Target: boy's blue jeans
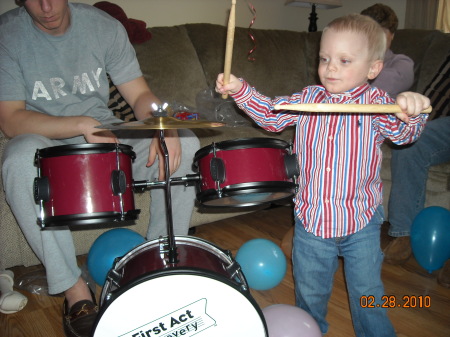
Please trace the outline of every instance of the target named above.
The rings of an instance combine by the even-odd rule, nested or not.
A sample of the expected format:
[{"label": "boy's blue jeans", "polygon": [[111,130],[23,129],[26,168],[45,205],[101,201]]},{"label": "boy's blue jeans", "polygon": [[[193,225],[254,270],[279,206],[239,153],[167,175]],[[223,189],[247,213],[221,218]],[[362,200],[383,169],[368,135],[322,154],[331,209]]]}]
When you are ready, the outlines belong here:
[{"label": "boy's blue jeans", "polygon": [[[383,303],[384,288],[381,278],[381,269],[383,258],[383,254],[380,247],[380,228],[383,221],[383,208],[380,206],[367,226],[363,229],[356,233],[345,237],[325,239],[306,232],[301,221],[296,218],[295,231],[293,242],[293,261],[297,306],[307,311],[318,323],[323,334],[328,331],[328,324],[326,320],[328,302],[332,291],[334,275],[338,266],[338,256],[344,257],[344,268],[354,329],[357,337],[391,337],[396,336],[394,329],[387,315],[386,309],[377,306]],[[367,308],[365,300],[362,304],[360,300],[370,296],[375,299],[374,308]]]}]

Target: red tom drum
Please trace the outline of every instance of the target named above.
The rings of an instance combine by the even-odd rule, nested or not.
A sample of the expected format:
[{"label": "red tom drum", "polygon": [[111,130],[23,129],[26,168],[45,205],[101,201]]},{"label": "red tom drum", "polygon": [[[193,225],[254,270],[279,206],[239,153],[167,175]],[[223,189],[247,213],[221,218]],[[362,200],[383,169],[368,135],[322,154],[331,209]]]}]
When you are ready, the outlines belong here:
[{"label": "red tom drum", "polygon": [[294,192],[296,185],[294,181],[295,177],[298,173],[298,164],[296,160],[296,156],[290,153],[290,145],[282,140],[271,138],[250,138],[225,141],[213,144],[197,151],[194,160],[194,165],[200,174],[200,181],[197,193],[197,198],[204,206],[235,207],[252,206],[271,202],[291,196]]},{"label": "red tom drum", "polygon": [[140,210],[135,210],[134,197],[132,189],[132,160],[136,157],[131,146],[120,144],[94,144],[64,145],[36,150],[35,161],[39,173],[34,183],[34,194],[36,202],[40,204],[40,216],[37,221],[43,227],[87,225],[137,219]]}]

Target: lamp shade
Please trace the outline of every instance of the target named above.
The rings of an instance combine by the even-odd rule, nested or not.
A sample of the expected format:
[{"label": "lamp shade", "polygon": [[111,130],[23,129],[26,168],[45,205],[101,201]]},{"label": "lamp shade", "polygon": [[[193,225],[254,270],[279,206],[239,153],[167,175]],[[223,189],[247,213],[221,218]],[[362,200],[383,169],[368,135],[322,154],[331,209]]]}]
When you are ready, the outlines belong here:
[{"label": "lamp shade", "polygon": [[309,1],[291,0],[287,0],[285,4],[287,6],[308,7],[312,7],[313,3],[316,7],[316,8],[323,9],[330,9],[340,7],[342,7],[342,0],[313,0]]}]

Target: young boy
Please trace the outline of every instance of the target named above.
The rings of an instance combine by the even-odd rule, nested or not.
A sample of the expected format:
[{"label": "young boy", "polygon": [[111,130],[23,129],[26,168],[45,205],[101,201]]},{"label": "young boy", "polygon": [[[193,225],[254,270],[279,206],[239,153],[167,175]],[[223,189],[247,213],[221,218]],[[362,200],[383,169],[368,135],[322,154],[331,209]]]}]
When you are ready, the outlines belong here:
[{"label": "young boy", "polygon": [[[295,113],[288,111],[273,111],[274,104],[321,103],[333,103],[390,104],[395,102],[385,92],[369,86],[368,81],[374,79],[382,69],[386,46],[386,37],[378,23],[366,16],[354,14],[333,20],[323,31],[320,48],[320,62],[318,72],[322,85],[309,86],[289,97],[278,97],[272,100],[258,92],[246,82],[231,75],[229,84],[223,85],[223,74],[219,75],[216,82],[216,91],[230,94],[241,109],[254,119],[257,124],[269,131],[278,132],[291,125],[296,125],[294,150],[298,157],[300,172],[294,210],[296,222],[294,238],[293,260],[296,289],[296,304],[315,318],[324,334],[328,331],[328,324],[326,320],[327,306],[331,293],[334,274],[338,265],[338,255],[343,257],[351,311],[356,336],[374,337],[395,336],[395,331],[382,304],[384,290],[381,278],[381,268],[383,257],[380,247],[380,227],[383,221],[382,196],[382,184],[380,176],[381,153],[380,146],[386,137],[398,145],[414,142],[422,130],[427,118],[421,111],[429,106],[429,99],[421,95],[410,92],[399,94],[396,101],[404,112],[395,114]],[[361,305],[361,299],[374,299],[373,308]]]}]

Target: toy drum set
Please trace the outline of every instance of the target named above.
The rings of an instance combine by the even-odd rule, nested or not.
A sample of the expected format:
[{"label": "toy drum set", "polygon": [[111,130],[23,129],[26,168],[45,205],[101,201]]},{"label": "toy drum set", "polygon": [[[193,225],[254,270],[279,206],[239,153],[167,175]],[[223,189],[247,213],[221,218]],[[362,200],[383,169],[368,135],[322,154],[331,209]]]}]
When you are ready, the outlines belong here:
[{"label": "toy drum set", "polygon": [[295,179],[298,174],[297,161],[289,144],[281,140],[270,138],[257,138],[239,139],[215,143],[196,152],[194,159],[195,174],[184,177],[169,177],[169,159],[164,137],[164,129],[214,127],[224,124],[197,121],[184,121],[162,116],[157,116],[143,121],[105,125],[98,127],[108,129],[154,129],[160,131],[160,140],[164,155],[166,176],[165,181],[153,182],[132,180],[132,163],[136,156],[130,146],[118,144],[90,144],[58,146],[36,150],[35,159],[37,174],[34,185],[34,196],[41,209],[37,222],[45,230],[64,227],[72,228],[136,220],[140,211],[135,209],[133,190],[164,186],[166,195],[168,235],[139,245],[123,256],[117,258],[107,276],[100,299],[100,310],[93,333],[93,337],[112,336],[162,336],[183,335],[190,336],[205,332],[204,336],[244,336],[267,337],[267,329],[262,312],[252,297],[247,283],[239,265],[228,252],[205,240],[188,236],[175,236],[173,230],[170,188],[172,184],[195,184],[197,191],[197,200],[206,207],[241,207],[265,204],[291,196],[296,188]]}]

